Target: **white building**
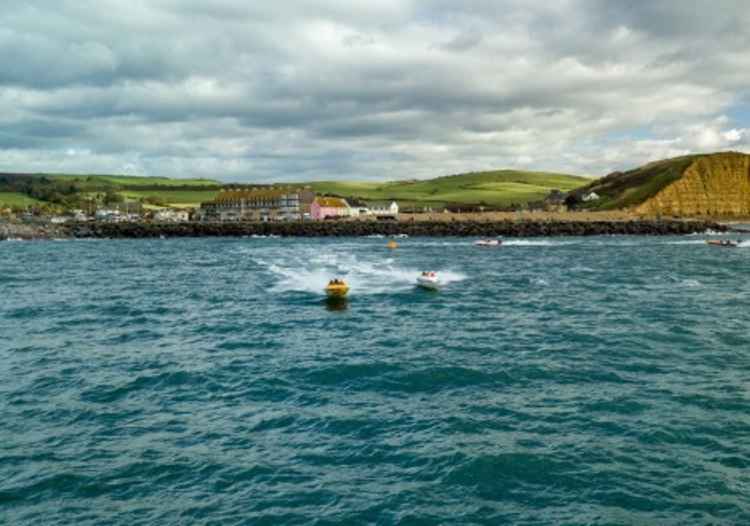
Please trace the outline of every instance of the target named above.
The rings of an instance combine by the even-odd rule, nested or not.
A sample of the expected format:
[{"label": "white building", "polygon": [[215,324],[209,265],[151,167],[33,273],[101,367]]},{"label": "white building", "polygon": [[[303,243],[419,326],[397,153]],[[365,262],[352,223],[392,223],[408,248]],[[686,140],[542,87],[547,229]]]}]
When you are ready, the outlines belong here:
[{"label": "white building", "polygon": [[399,211],[399,205],[394,201],[389,202],[368,202],[369,215],[372,215],[378,217],[386,217],[397,218]]},{"label": "white building", "polygon": [[121,215],[119,210],[101,208],[96,210],[95,215],[95,219],[99,221],[118,221]]},{"label": "white building", "polygon": [[593,201],[601,199],[600,198],[600,197],[597,193],[593,192],[590,192],[582,197],[583,202],[589,202]]},{"label": "white building", "polygon": [[154,213],[153,220],[156,222],[185,222],[189,221],[189,212],[185,210],[169,209],[161,210]]},{"label": "white building", "polygon": [[80,222],[89,220],[89,217],[85,214],[83,210],[77,209],[76,209],[71,212],[72,218],[75,221]]}]

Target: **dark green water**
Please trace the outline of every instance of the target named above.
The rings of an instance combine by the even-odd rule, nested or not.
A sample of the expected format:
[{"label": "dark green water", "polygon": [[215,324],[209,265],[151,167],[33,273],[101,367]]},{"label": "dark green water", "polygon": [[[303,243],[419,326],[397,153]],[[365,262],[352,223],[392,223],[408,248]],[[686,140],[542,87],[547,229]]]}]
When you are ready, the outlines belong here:
[{"label": "dark green water", "polygon": [[[0,243],[0,524],[249,524],[749,524],[750,513],[750,248],[719,249],[706,246],[699,237],[656,239],[635,237],[515,241],[500,249],[479,249],[462,239],[407,239],[395,253],[385,250],[385,239],[294,240],[286,239],[222,239]],[[320,290],[332,275],[346,276],[353,288],[347,305],[326,305]],[[450,283],[439,294],[414,289],[412,282],[421,269],[437,269]]]}]

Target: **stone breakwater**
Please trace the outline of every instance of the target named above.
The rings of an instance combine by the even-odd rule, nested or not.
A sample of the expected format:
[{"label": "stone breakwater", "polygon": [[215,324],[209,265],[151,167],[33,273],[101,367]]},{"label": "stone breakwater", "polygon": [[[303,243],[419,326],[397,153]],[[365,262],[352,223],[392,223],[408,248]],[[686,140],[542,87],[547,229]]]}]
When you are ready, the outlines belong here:
[{"label": "stone breakwater", "polygon": [[73,224],[68,227],[69,236],[79,238],[153,238],[163,236],[167,237],[250,236],[320,237],[369,236],[375,235],[390,236],[398,235],[443,237],[450,236],[492,237],[498,236],[515,237],[623,235],[683,235],[711,231],[722,232],[729,231],[729,227],[710,221],[504,221],[491,222],[469,221],[449,222],[318,222],[296,223],[188,223],[166,224],[142,223],[97,223]]},{"label": "stone breakwater", "polygon": [[71,229],[63,225],[40,225],[16,223],[4,222],[0,222],[0,240],[16,239],[25,240],[31,240],[40,239],[38,240],[67,238],[71,237]]}]

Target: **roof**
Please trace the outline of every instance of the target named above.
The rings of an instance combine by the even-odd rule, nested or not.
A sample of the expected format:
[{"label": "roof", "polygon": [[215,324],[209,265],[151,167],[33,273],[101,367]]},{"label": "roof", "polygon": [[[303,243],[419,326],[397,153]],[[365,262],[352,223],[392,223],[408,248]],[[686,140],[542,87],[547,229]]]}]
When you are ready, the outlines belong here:
[{"label": "roof", "polygon": [[387,208],[391,207],[394,203],[398,206],[396,202],[392,200],[390,201],[368,201],[366,202],[369,207],[386,208]]},{"label": "roof", "polygon": [[302,191],[301,189],[283,188],[266,188],[262,189],[251,189],[225,190],[219,193],[213,202],[232,201],[243,199],[247,200],[270,199],[274,199],[285,195],[298,193]]},{"label": "roof", "polygon": [[318,197],[314,200],[320,207],[329,208],[349,208],[348,203],[344,199],[331,197]]}]

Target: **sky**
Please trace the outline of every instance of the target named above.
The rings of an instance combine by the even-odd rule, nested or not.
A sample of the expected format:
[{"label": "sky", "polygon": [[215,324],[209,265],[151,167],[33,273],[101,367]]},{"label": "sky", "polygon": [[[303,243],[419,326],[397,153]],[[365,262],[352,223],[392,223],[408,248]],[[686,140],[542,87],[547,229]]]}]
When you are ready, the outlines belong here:
[{"label": "sky", "polygon": [[750,151],[750,4],[745,0],[433,0],[275,0],[0,0],[0,171],[25,172],[106,173],[178,177],[209,177],[225,181],[380,180],[425,178],[471,171],[507,168],[564,172],[595,177],[666,157],[721,150]]}]

